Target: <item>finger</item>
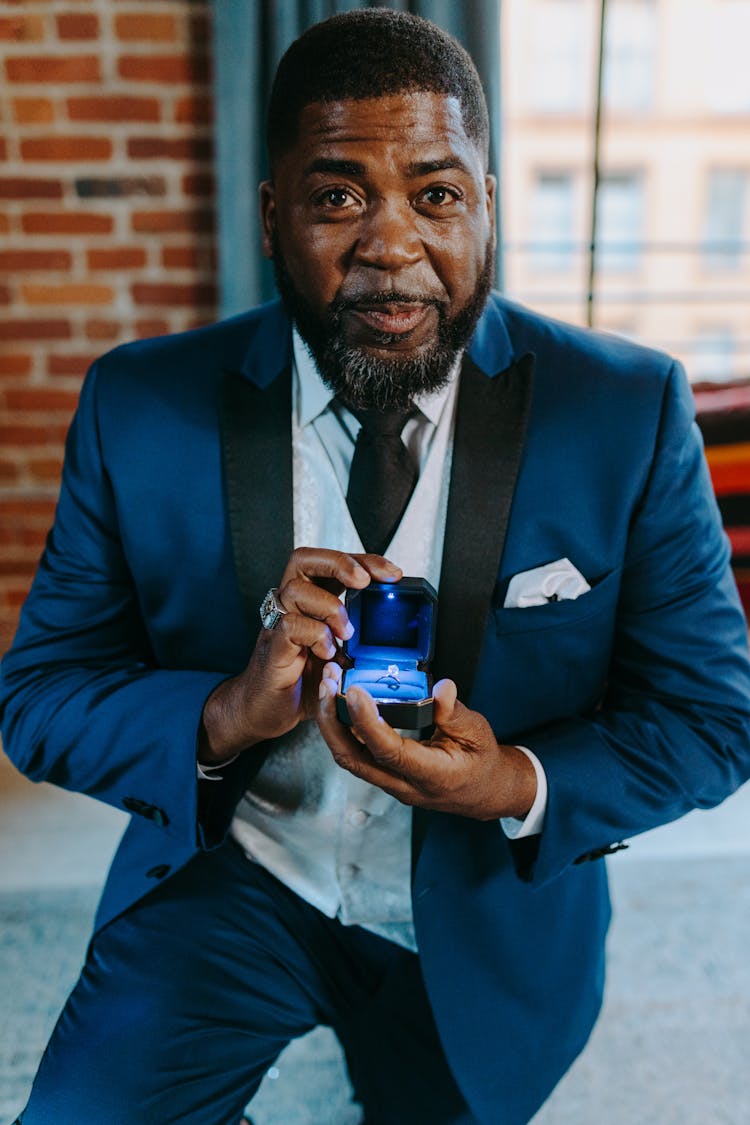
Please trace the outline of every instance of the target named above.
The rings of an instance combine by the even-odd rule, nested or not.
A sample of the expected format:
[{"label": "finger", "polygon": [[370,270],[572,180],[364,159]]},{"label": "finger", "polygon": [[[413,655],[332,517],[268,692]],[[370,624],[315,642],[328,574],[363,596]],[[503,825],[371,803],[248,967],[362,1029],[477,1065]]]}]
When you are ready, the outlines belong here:
[{"label": "finger", "polygon": [[342,666],[335,662],[327,662],[322,669],[322,678],[333,680],[336,686],[336,691],[338,689],[343,672]]},{"label": "finger", "polygon": [[352,556],[376,581],[388,582],[397,581],[403,576],[403,570],[396,564],[382,556],[369,553],[364,554],[356,554]]},{"label": "finger", "polygon": [[332,678],[324,677],[320,682],[319,695],[318,726],[338,765],[354,775],[377,786],[406,804],[418,803],[420,794],[407,780],[392,773],[373,759],[368,747],[359,744],[352,732],[339,721],[336,714],[336,684]]},{"label": "finger", "polygon": [[270,634],[269,647],[269,657],[277,664],[282,666],[293,661],[298,656],[301,649],[307,648],[322,660],[330,661],[337,654],[337,648],[329,629],[323,622],[295,613],[288,613],[281,617],[273,630],[264,632]]},{"label": "finger", "polygon": [[391,727],[379,714],[375,702],[367,692],[359,687],[347,691],[347,705],[354,735],[365,743],[376,763],[391,772],[397,773],[418,787],[425,787],[431,790],[440,783],[440,771],[443,765],[439,752],[429,746],[404,737]]},{"label": "finger", "polygon": [[480,714],[466,707],[457,697],[457,688],[453,681],[446,679],[438,682],[433,689],[435,732],[432,739],[433,748],[444,738],[468,752],[489,745],[495,745],[495,740],[488,723]]},{"label": "finger", "polygon": [[357,561],[357,557],[347,553],[319,548],[300,547],[294,550],[286,566],[280,585],[284,586],[296,577],[313,581],[317,579],[330,581],[334,587],[347,588],[362,588],[370,582],[369,571]]},{"label": "finger", "polygon": [[324,622],[332,633],[342,641],[350,638],[353,634],[353,629],[344,606],[335,593],[330,592],[315,584],[306,578],[297,577],[282,586],[277,597],[283,608],[289,613],[296,613]]}]

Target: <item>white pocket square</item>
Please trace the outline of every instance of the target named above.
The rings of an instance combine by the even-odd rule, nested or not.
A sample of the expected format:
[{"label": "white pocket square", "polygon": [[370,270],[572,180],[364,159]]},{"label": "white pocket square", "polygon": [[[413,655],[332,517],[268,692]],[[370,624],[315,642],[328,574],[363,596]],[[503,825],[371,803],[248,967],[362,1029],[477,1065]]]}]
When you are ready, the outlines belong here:
[{"label": "white pocket square", "polygon": [[590,585],[578,570],[566,557],[553,562],[516,575],[510,580],[504,603],[504,608],[523,608],[542,605],[552,601],[573,600],[591,589]]}]

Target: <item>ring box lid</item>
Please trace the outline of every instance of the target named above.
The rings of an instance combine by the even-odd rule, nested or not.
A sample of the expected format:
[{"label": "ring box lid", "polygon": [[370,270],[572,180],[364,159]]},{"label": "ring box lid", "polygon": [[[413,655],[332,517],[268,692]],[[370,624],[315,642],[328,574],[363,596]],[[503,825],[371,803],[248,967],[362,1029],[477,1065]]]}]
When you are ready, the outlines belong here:
[{"label": "ring box lid", "polygon": [[388,665],[393,662],[404,668],[426,669],[434,654],[437,594],[434,588],[424,577],[405,577],[394,583],[373,582],[362,590],[347,590],[345,601],[349,618],[354,630],[352,636],[343,643],[343,652],[356,664]]}]

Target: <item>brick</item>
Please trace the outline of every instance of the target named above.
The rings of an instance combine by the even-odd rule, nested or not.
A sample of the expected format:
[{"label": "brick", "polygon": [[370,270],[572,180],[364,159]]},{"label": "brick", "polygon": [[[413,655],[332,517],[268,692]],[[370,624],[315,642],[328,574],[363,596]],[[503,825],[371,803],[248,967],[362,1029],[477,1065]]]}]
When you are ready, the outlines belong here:
[{"label": "brick", "polygon": [[[38,458],[30,459],[28,463],[28,469],[33,482],[43,483],[60,480],[63,462],[61,457],[55,458]],[[35,534],[42,540],[34,546],[43,547],[46,539],[46,532],[41,530]]]},{"label": "brick", "polygon": [[180,124],[188,123],[193,124],[208,124],[213,122],[213,99],[209,96],[192,95],[178,98],[175,103],[174,113],[176,122]]},{"label": "brick", "polygon": [[64,411],[69,414],[75,410],[79,396],[77,392],[62,390],[58,388],[25,388],[7,388],[4,397],[8,410],[29,413],[35,413],[55,411]]},{"label": "brick", "polygon": [[0,271],[5,272],[45,270],[67,270],[71,269],[72,259],[71,254],[65,250],[44,250],[16,249],[14,250],[0,250]]},{"label": "brick", "polygon": [[[60,445],[64,442],[68,427],[62,424],[34,425],[26,425],[19,421],[18,422],[0,425],[0,446],[48,446],[52,444]],[[0,516],[7,505],[4,502],[0,507]]]},{"label": "brick", "polygon": [[22,42],[43,41],[45,32],[43,18],[39,15],[20,14],[16,15],[0,17],[0,41],[15,41]]},{"label": "brick", "polygon": [[115,294],[111,286],[86,283],[70,284],[61,285],[23,284],[21,288],[22,298],[30,305],[77,305],[108,304],[113,302]]},{"label": "brick", "polygon": [[22,318],[8,319],[0,319],[0,340],[28,340],[32,341],[56,339],[70,339],[72,334],[70,322],[66,319],[41,319],[34,317],[27,319]]},{"label": "brick", "polygon": [[108,234],[113,231],[113,216],[88,212],[63,212],[57,213],[49,212],[33,212],[22,215],[22,228],[25,233],[32,234]]},{"label": "brick", "polygon": [[62,40],[78,40],[97,39],[99,32],[99,23],[98,16],[92,13],[76,12],[69,12],[56,15],[57,35]]},{"label": "brick", "polygon": [[134,97],[121,95],[67,98],[68,115],[71,120],[80,121],[139,122],[158,122],[161,118],[161,106],[158,98],[146,97]]},{"label": "brick", "polygon": [[12,200],[35,199],[60,199],[63,195],[63,186],[61,181],[26,177],[0,177],[0,199]]},{"label": "brick", "polygon": [[214,222],[213,212],[209,210],[199,211],[141,211],[133,212],[131,216],[131,223],[133,231],[137,233],[169,233],[192,232],[209,232],[213,230]]},{"label": "brick", "polygon": [[86,321],[85,327],[87,338],[91,340],[103,340],[110,341],[117,340],[122,334],[122,327],[119,322],[108,319],[100,318],[91,318]]},{"label": "brick", "polygon": [[145,249],[138,247],[112,247],[105,249],[92,249],[87,252],[88,268],[92,270],[102,270],[142,268],[146,265],[147,256]]},{"label": "brick", "polygon": [[7,233],[10,228],[9,220],[7,215],[0,213],[0,233]]},{"label": "brick", "polygon": [[139,305],[189,306],[213,305],[216,300],[216,286],[210,283],[193,283],[184,285],[164,283],[137,282],[130,286],[134,302]]},{"label": "brick", "polygon": [[87,354],[47,354],[47,373],[51,376],[83,376],[97,357],[99,353],[91,353]]},{"label": "brick", "polygon": [[12,296],[10,288],[6,285],[0,285],[0,305],[9,305],[11,302]]},{"label": "brick", "polygon": [[37,97],[17,98],[13,100],[13,110],[15,121],[21,124],[53,123],[55,115],[53,102],[49,98]]},{"label": "brick", "polygon": [[7,141],[5,137],[0,137],[0,160],[7,160]]},{"label": "brick", "polygon": [[177,22],[173,14],[141,13],[128,13],[115,15],[115,30],[119,39],[127,41],[134,41],[141,40],[155,42],[175,41],[177,34]]},{"label": "brick", "polygon": [[0,515],[4,520],[9,519],[16,522],[21,521],[28,525],[29,521],[50,521],[54,514],[55,501],[42,498],[25,497],[21,498],[7,497],[0,500]]},{"label": "brick", "polygon": [[20,141],[21,156],[23,160],[34,161],[73,161],[108,160],[112,154],[112,143],[109,138],[85,136],[56,136],[28,138]]},{"label": "brick", "polygon": [[132,159],[149,159],[208,160],[212,157],[213,148],[211,138],[203,137],[188,136],[179,138],[165,137],[139,137],[127,139],[127,154]]},{"label": "brick", "polygon": [[63,57],[53,56],[20,56],[6,59],[6,73],[9,81],[21,83],[28,82],[41,83],[101,81],[100,61],[96,55]]},{"label": "brick", "polygon": [[154,319],[140,319],[135,321],[134,329],[136,337],[140,339],[165,335],[169,333],[169,325],[166,320]]},{"label": "brick", "polygon": [[8,460],[0,459],[0,483],[4,484],[13,483],[18,480],[19,472],[18,467],[15,462]]},{"label": "brick", "polygon": [[37,562],[36,558],[16,558],[0,557],[0,575],[7,576],[14,576],[32,578],[36,570]]},{"label": "brick", "polygon": [[181,185],[183,194],[190,196],[212,196],[215,191],[215,180],[213,174],[207,172],[205,173],[191,173],[185,174],[182,178]]},{"label": "brick", "polygon": [[140,195],[156,197],[166,195],[166,182],[163,176],[124,176],[120,177],[78,178],[74,181],[76,192],[79,198],[113,198]]},{"label": "brick", "polygon": [[118,74],[122,78],[138,81],[149,81],[170,83],[181,82],[188,83],[209,81],[210,75],[209,59],[206,55],[185,55],[168,56],[150,55],[139,56],[127,55],[121,56],[118,62]]},{"label": "brick", "polygon": [[189,269],[195,271],[211,271],[215,269],[216,263],[216,258],[213,247],[209,246],[167,246],[162,248],[162,267],[170,269]]},{"label": "brick", "polygon": [[0,354],[0,375],[25,376],[31,373],[33,361],[32,356],[27,354],[13,353],[8,353],[4,352]]}]

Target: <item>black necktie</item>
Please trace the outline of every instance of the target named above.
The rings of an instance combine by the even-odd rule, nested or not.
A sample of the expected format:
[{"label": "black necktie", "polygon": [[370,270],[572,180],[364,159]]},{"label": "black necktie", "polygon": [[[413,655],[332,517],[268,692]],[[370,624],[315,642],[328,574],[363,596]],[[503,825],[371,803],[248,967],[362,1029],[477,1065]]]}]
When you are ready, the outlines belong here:
[{"label": "black necktie", "polygon": [[418,472],[413,459],[401,440],[401,432],[408,419],[416,413],[413,406],[404,411],[386,410],[351,410],[361,424],[355,447],[350,473],[347,497],[347,503],[353,520],[366,552],[382,554],[388,545],[401,519],[417,480]]}]

